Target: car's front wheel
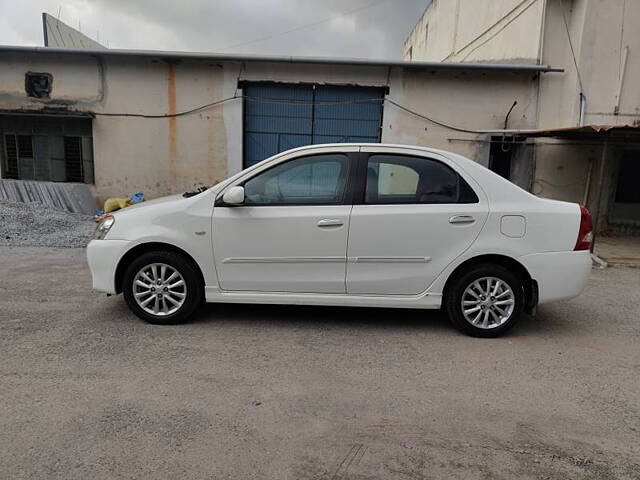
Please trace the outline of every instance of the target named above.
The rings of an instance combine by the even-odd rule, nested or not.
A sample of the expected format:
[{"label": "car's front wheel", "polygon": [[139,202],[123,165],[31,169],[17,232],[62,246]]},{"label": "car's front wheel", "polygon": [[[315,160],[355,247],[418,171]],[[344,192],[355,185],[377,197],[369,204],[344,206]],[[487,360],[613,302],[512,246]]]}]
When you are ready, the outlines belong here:
[{"label": "car's front wheel", "polygon": [[454,326],[465,333],[479,337],[495,337],[504,333],[516,323],[521,315],[524,304],[524,291],[521,279],[501,265],[483,264],[473,267],[456,277],[447,292],[445,300],[445,307],[448,315]]},{"label": "car's front wheel", "polygon": [[181,323],[187,320],[202,302],[203,294],[203,287],[198,270],[190,261],[180,254],[168,251],[147,252],[136,259],[128,266],[124,276],[123,289],[124,298],[130,309],[140,318],[150,323],[167,325]]}]

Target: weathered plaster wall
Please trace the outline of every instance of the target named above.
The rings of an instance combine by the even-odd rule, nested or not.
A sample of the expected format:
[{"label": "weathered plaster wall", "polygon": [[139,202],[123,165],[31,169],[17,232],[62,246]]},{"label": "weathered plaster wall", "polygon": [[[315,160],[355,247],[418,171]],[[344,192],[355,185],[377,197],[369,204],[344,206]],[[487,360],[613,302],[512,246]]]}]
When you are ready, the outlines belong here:
[{"label": "weathered plaster wall", "polygon": [[[222,64],[201,61],[170,63],[164,61],[139,58],[112,58],[102,61],[90,56],[11,55],[4,53],[0,59],[0,109],[8,110],[66,109],[76,111],[102,113],[124,113],[160,115],[182,111],[223,98],[224,68]],[[93,122],[94,157],[96,189],[99,200],[142,190],[150,197],[183,191],[196,185],[213,184],[227,176],[226,130],[222,108],[211,108],[192,115],[173,118],[144,119],[135,117],[97,116]],[[53,92],[50,100],[29,99],[24,93],[24,75],[26,71],[50,72],[53,76]]]},{"label": "weathered plaster wall", "polygon": [[585,190],[585,184],[590,162],[597,162],[601,151],[597,146],[589,145],[580,145],[573,143],[556,141],[545,139],[538,142],[536,146],[536,154],[538,158],[533,186],[533,193],[548,198],[582,203]]},{"label": "weathered plaster wall", "polygon": [[[191,115],[176,117],[151,119],[98,116],[94,123],[94,144],[98,193],[101,197],[144,190],[150,197],[183,191],[198,185],[215,183],[226,177],[226,134],[222,108],[211,108]],[[208,62],[168,62],[143,59],[109,59],[107,66],[108,93],[102,107],[103,112],[120,113],[173,114],[222,99],[224,78],[222,65]]]},{"label": "weathered plaster wall", "polygon": [[[546,13],[542,63],[562,66],[565,70],[564,74],[542,76],[540,81],[539,126],[546,129],[580,125],[580,83],[586,98],[582,123],[588,125],[615,125],[636,124],[640,123],[640,91],[635,87],[640,76],[640,36],[637,32],[640,25],[640,2],[616,0],[549,0]],[[557,145],[538,145],[537,164],[534,192],[545,197],[582,202],[590,163],[594,162],[592,179],[599,175],[600,145],[573,145],[566,142]],[[620,149],[610,148],[605,176],[604,191],[600,208],[602,230],[610,229],[606,219],[610,201],[615,192]],[[592,210],[596,207],[593,198],[598,191],[592,180],[589,204]],[[569,33],[576,57],[577,69],[574,63],[568,38]],[[618,97],[621,81],[622,86],[617,112]],[[626,66],[624,61],[625,51],[627,55]],[[564,23],[567,19],[568,31]]]},{"label": "weathered plaster wall", "polygon": [[[632,124],[640,121],[640,91],[635,87],[640,76],[640,36],[637,31],[640,26],[640,2],[615,0],[568,0],[563,3],[556,0],[549,0],[546,16],[545,37],[543,49],[543,62],[565,67],[564,75],[543,77],[541,84],[540,123],[543,128],[563,127],[578,124],[580,119],[580,89],[579,70],[586,101],[584,124]],[[563,16],[567,20],[578,67],[574,65]],[[621,80],[622,84],[619,109],[616,114],[616,108]],[[624,61],[625,51],[627,56],[626,66]]]},{"label": "weathered plaster wall", "polygon": [[[390,78],[390,98],[416,112],[445,123],[469,130],[487,130],[504,128],[505,117],[514,101],[518,101],[509,118],[509,128],[534,128],[536,124],[536,75],[501,73],[457,73],[410,71],[394,69]],[[451,130],[415,116],[387,103],[384,109],[382,142],[428,146],[454,151],[487,165],[490,135]]]},{"label": "weathered plaster wall", "polygon": [[[92,57],[71,55],[61,56],[54,58],[48,55],[26,55],[14,53],[1,53],[0,58],[0,102],[3,109],[32,109],[39,110],[45,106],[66,108],[69,104],[76,108],[85,109],[91,106],[99,105],[103,98],[103,88],[101,76],[102,66],[100,60]],[[51,100],[42,100],[27,97],[25,93],[25,72],[50,72],[53,76],[53,86],[54,92]]]},{"label": "weathered plaster wall", "polygon": [[[65,58],[40,55],[30,55],[23,58],[1,56],[0,109],[36,109],[56,107],[96,113],[93,125],[96,189],[99,200],[142,190],[149,198],[183,191],[196,185],[213,184],[242,169],[243,102],[240,98],[178,118],[146,118],[99,115],[103,113],[120,113],[158,115],[179,112],[242,94],[238,81],[311,82],[344,85],[389,86],[389,98],[424,115],[468,129],[486,129],[503,128],[506,113],[515,99],[518,103],[511,115],[509,126],[515,128],[534,128],[536,107],[535,76],[530,74],[464,72],[458,73],[408,71],[397,68],[354,66],[285,64],[257,62],[231,62],[185,61],[170,63],[160,59],[111,57],[100,63],[90,55]],[[454,131],[437,125],[385,103],[383,116],[382,141],[436,147],[455,151],[474,158],[486,165],[489,147],[487,135]],[[24,73],[27,69],[50,72],[54,77],[54,88],[51,101],[28,100],[24,92]]]}]

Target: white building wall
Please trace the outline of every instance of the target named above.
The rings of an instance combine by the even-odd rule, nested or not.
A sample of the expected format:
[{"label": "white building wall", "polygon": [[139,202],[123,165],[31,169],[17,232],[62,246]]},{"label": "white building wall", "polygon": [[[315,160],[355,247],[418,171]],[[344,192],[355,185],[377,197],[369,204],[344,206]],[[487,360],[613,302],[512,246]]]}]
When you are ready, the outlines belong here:
[{"label": "white building wall", "polygon": [[[640,2],[613,0],[549,0],[546,13],[543,58],[544,63],[561,66],[566,70],[562,75],[542,76],[540,81],[539,128],[563,128],[580,125],[581,120],[586,125],[640,125],[640,91],[636,88],[640,75],[640,36],[637,32],[640,27]],[[569,143],[552,143],[545,139],[537,145],[536,192],[542,196],[583,202],[587,189],[586,181],[590,167],[595,178],[599,169],[601,147],[591,145],[582,146]],[[623,149],[618,148],[609,150],[609,171],[614,172],[617,168],[617,161]],[[604,194],[601,215],[605,218],[610,195]],[[581,86],[585,96],[584,111],[581,116],[580,94]],[[593,197],[597,188],[591,185],[588,201],[593,205]],[[577,62],[576,68],[568,39],[569,34]],[[608,177],[607,186],[614,189],[616,182]],[[619,106],[616,112],[620,90]]]},{"label": "white building wall", "polygon": [[[578,0],[561,2],[549,1],[544,52],[544,60],[564,63],[565,75],[555,78],[544,78],[541,84],[541,119],[545,124],[561,126],[576,125],[579,121],[579,100],[580,84],[577,72],[579,70],[586,101],[584,124],[610,124],[615,125],[630,124],[640,120],[640,91],[636,86],[640,76],[640,2],[615,0]],[[566,28],[562,20],[562,5],[566,6],[564,14],[567,19],[578,66],[576,70],[567,38]],[[622,84],[619,106],[617,114],[618,92]]]},{"label": "white building wall", "polygon": [[[622,0],[434,0],[417,23],[405,44],[405,59],[409,60],[409,49],[412,60],[469,62],[542,63],[566,69],[563,74],[541,76],[540,107],[538,127],[546,129],[572,126],[580,123],[580,84],[569,41],[570,36],[587,102],[583,120],[585,124],[619,124],[632,123],[640,118],[640,90],[634,86],[640,75],[640,2]],[[621,79],[622,83],[618,112],[615,114]]]},{"label": "white building wall", "polygon": [[[566,128],[581,125],[640,125],[640,89],[636,88],[640,74],[640,1],[614,0],[435,0],[419,21],[405,44],[405,59],[409,59],[410,50],[412,60],[490,62],[534,62],[563,68],[565,72],[555,75],[543,75],[539,77],[537,110],[535,128],[542,129]],[[552,140],[547,138],[535,141],[535,169],[531,190],[540,196],[577,202],[588,202],[593,208],[596,186],[587,184],[590,169],[592,179],[597,176],[601,154],[600,145]],[[606,217],[609,202],[615,189],[618,160],[625,148],[610,148],[606,186],[609,190],[602,196],[601,217]]]},{"label": "white building wall", "polygon": [[539,58],[543,15],[546,0],[433,0],[405,42],[404,53],[405,60],[431,61],[476,62],[536,63]]}]

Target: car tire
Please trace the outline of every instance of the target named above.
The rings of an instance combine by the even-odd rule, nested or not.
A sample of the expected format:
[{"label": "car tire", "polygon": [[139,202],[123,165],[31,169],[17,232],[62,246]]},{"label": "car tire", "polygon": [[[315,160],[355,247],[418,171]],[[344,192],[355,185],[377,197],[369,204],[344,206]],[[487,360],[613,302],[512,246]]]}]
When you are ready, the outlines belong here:
[{"label": "car tire", "polygon": [[462,332],[475,337],[496,337],[502,335],[516,324],[522,313],[524,305],[524,289],[522,280],[503,266],[491,264],[480,264],[465,270],[454,278],[446,293],[444,306],[451,323]]},{"label": "car tire", "polygon": [[125,272],[123,280],[123,292],[126,303],[134,314],[148,323],[165,325],[180,324],[188,320],[195,311],[203,302],[203,283],[200,272],[191,260],[178,253],[167,251],[146,252],[131,262]]}]

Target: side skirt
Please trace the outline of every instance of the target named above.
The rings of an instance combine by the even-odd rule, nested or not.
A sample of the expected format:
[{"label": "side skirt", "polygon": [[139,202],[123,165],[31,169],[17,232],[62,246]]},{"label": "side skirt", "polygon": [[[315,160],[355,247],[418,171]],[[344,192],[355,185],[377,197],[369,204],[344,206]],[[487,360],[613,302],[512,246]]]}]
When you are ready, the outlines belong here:
[{"label": "side skirt", "polygon": [[273,292],[224,292],[215,287],[205,287],[205,300],[210,303],[235,303],[299,305],[340,306],[399,308],[428,309],[437,309],[441,307],[442,298],[441,294],[425,294],[417,296],[395,296],[330,294],[289,293]]}]

